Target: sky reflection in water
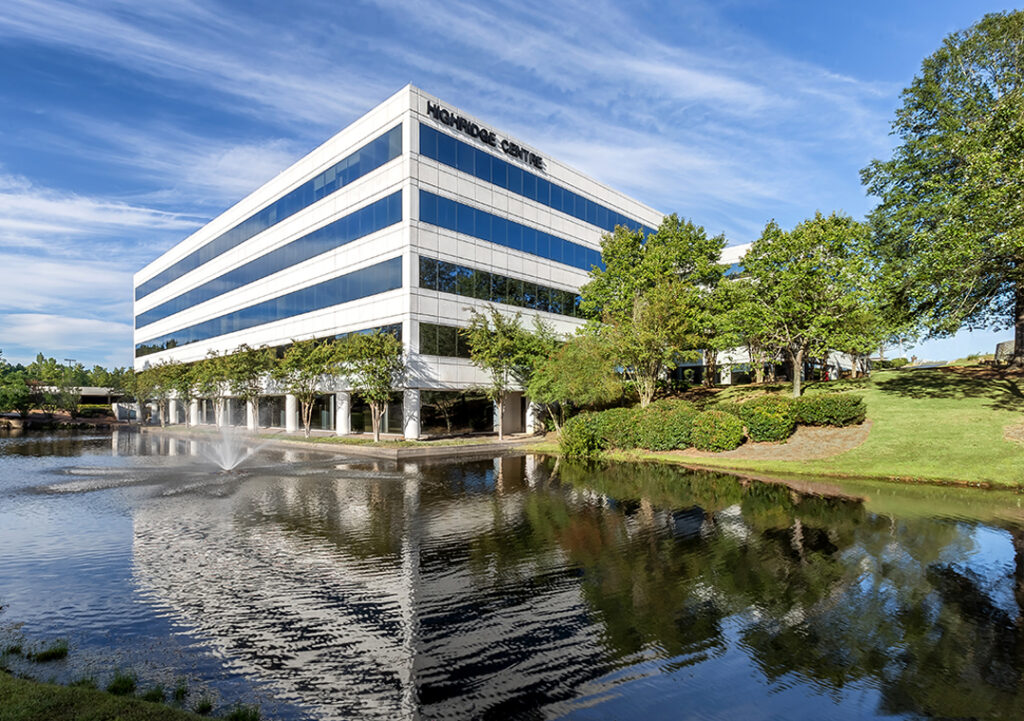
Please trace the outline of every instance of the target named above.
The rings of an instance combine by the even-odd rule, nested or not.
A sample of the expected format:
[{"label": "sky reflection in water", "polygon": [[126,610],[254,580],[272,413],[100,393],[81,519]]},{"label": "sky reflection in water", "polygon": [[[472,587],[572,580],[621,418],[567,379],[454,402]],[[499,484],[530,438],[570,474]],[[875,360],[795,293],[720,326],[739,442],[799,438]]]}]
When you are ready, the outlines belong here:
[{"label": "sky reflection in water", "polygon": [[845,489],[870,500],[804,495],[789,488],[666,467],[617,465],[591,472],[528,456],[446,464],[378,463],[292,451],[262,451],[237,474],[220,474],[196,456],[196,444],[124,433],[117,436],[0,438],[0,622],[31,639],[71,638],[72,656],[42,673],[67,679],[131,666],[150,684],[186,675],[227,702],[260,702],[267,716],[289,719],[494,718],[810,718],[932,717],[1019,718],[1024,660],[1024,539],[1018,495],[848,484]]}]

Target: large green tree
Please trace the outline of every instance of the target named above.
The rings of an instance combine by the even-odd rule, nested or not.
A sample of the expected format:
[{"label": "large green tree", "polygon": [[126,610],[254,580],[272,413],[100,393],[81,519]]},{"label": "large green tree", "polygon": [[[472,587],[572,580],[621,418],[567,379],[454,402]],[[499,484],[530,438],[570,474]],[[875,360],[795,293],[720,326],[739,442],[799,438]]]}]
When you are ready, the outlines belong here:
[{"label": "large green tree", "polygon": [[378,330],[370,333],[355,333],[346,337],[340,342],[339,355],[343,371],[356,391],[366,400],[370,408],[374,441],[380,441],[381,423],[390,401],[405,371],[403,344],[394,334]]},{"label": "large green tree", "polygon": [[531,400],[544,406],[558,431],[568,408],[589,406],[614,400],[622,395],[623,389],[620,376],[617,372],[613,349],[603,334],[583,332],[572,337],[546,357],[540,360],[529,381],[527,391]]},{"label": "large green tree", "polygon": [[873,162],[861,172],[866,186],[881,201],[871,217],[888,270],[889,299],[904,323],[915,323],[934,336],[952,335],[962,327],[1013,328],[1015,338],[1014,365],[1024,365],[1024,51],[1024,11],[987,14],[976,25],[948,36],[939,49],[923,61],[921,70],[904,92],[892,128],[900,143],[889,160]]},{"label": "large green tree", "polygon": [[826,216],[819,213],[787,232],[772,221],[767,224],[760,238],[751,246],[743,261],[747,279],[746,322],[763,344],[783,348],[792,369],[793,396],[801,394],[801,370],[809,352],[820,357],[834,348],[839,339],[847,346],[852,340],[854,321],[860,323],[868,305],[871,280],[864,250],[868,235],[866,227],[848,216],[833,214]]}]

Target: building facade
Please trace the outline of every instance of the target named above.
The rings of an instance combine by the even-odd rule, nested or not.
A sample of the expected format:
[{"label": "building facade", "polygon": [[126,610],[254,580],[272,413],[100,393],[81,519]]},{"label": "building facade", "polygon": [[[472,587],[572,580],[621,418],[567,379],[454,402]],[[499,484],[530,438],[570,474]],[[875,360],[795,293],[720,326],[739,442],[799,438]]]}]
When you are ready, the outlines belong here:
[{"label": "building facade", "polygon": [[[135,370],[166,360],[189,362],[202,359],[211,351],[229,353],[241,345],[279,347],[301,339],[330,337],[381,328],[398,334],[406,347],[408,368],[402,400],[390,410],[389,430],[419,437],[422,391],[459,391],[483,385],[486,377],[469,362],[457,330],[468,325],[471,310],[493,306],[505,312],[539,317],[559,332],[569,333],[580,324],[577,294],[591,267],[600,263],[600,236],[621,224],[650,231],[659,225],[663,214],[603,185],[522,142],[412,86],[407,86],[138,272],[134,277]],[[352,398],[342,379],[338,388],[327,388],[317,410],[317,425],[345,434],[352,430]],[[249,424],[296,427],[295,398],[274,395],[273,390]],[[516,398],[500,422],[507,431],[529,430],[531,422],[525,399]],[[212,414],[202,405],[175,411],[202,421]],[[236,409],[224,415],[245,421],[245,414]]]}]

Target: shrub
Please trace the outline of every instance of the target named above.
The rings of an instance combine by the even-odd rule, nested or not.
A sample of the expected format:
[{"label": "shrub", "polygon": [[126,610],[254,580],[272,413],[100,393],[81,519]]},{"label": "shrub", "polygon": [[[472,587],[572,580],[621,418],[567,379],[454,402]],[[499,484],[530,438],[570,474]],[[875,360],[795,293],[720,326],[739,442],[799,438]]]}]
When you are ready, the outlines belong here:
[{"label": "shrub", "polygon": [[689,447],[693,420],[698,413],[691,403],[679,400],[670,400],[653,403],[639,413],[636,424],[637,436],[637,446],[655,451],[680,449]]},{"label": "shrub", "polygon": [[629,449],[636,448],[639,443],[638,423],[639,419],[639,409],[631,408],[613,408],[593,414],[597,432],[603,443],[605,448],[622,449]]},{"label": "shrub", "polygon": [[600,427],[596,413],[583,413],[571,418],[563,425],[559,441],[562,454],[568,459],[574,460],[589,461],[595,460],[600,457],[605,447],[606,443],[600,432]]},{"label": "shrub", "polygon": [[743,423],[738,417],[718,410],[708,410],[696,415],[693,420],[691,435],[691,442],[694,447],[700,450],[719,452],[734,449],[742,443],[743,437]]},{"label": "shrub", "polygon": [[259,707],[255,706],[237,705],[224,716],[225,721],[261,721],[262,716]]},{"label": "shrub", "polygon": [[112,416],[112,410],[110,404],[83,404],[78,406],[76,415],[85,418]]},{"label": "shrub", "polygon": [[792,403],[789,399],[779,396],[762,396],[746,402],[740,408],[740,416],[747,428],[747,432],[751,440],[760,442],[786,440],[793,432],[796,425],[796,415]]},{"label": "shrub", "polygon": [[61,639],[53,642],[47,646],[27,654],[27,658],[35,662],[44,663],[63,659],[67,657],[69,649],[67,641]]},{"label": "shrub", "polygon": [[158,684],[158,685],[148,690],[141,695],[141,698],[146,701],[157,703],[162,703],[166,701],[166,692],[163,687],[164,686]]},{"label": "shrub", "polygon": [[710,409],[730,414],[738,418],[741,417],[742,404],[734,401],[722,401],[712,405]]},{"label": "shrub", "polygon": [[863,399],[859,396],[847,394],[823,394],[797,398],[795,404],[796,413],[798,422],[805,425],[832,426],[842,427],[861,423],[866,418],[866,406]]}]

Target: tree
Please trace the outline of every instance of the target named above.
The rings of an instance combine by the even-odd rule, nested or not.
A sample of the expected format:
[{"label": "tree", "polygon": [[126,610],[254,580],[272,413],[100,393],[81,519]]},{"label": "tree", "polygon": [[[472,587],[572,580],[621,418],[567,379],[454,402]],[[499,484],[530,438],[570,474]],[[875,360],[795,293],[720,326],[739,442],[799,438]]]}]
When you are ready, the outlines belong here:
[{"label": "tree", "polygon": [[337,374],[339,367],[339,350],[337,341],[310,339],[302,341],[293,341],[278,364],[274,367],[272,374],[285,391],[295,396],[300,403],[302,421],[305,437],[309,438],[313,405],[320,392],[321,386]]},{"label": "tree", "polygon": [[864,310],[870,281],[862,248],[868,236],[866,227],[847,216],[832,214],[824,217],[819,211],[813,218],[798,224],[791,232],[784,232],[773,220],[767,224],[761,236],[748,251],[743,262],[749,285],[748,327],[754,329],[764,344],[783,348],[792,367],[793,396],[800,396],[803,364],[809,352],[820,355],[832,349],[837,339],[849,339],[856,314]]},{"label": "tree", "polygon": [[215,423],[219,426],[223,424],[224,400],[228,395],[229,389],[227,358],[212,350],[207,353],[207,357],[197,363],[194,372],[196,385],[195,390],[197,397],[209,399],[214,402]]},{"label": "tree", "polygon": [[905,324],[917,324],[933,336],[948,336],[963,327],[1014,328],[1015,348],[1011,363],[1024,367],[1024,162],[1024,11],[987,14],[976,25],[947,37],[940,48],[923,62],[921,70],[905,91],[891,129],[901,142],[888,161],[874,161],[862,171],[862,181],[881,202],[870,216],[886,263],[893,313]]},{"label": "tree", "polygon": [[571,406],[584,407],[612,401],[621,396],[623,391],[621,379],[616,369],[614,350],[604,336],[594,333],[580,333],[570,338],[550,355],[539,362],[529,381],[527,392],[532,401],[543,404],[558,431],[565,419],[566,410]]},{"label": "tree", "polygon": [[175,379],[181,372],[181,363],[173,360],[165,360],[144,370],[140,374],[140,388],[145,390],[145,395],[140,396],[140,401],[152,399],[157,402],[160,426],[166,425],[168,414],[169,402],[175,390]]},{"label": "tree", "polygon": [[177,400],[184,405],[186,428],[191,426],[191,403],[197,397],[199,364],[193,363],[188,364],[182,363],[170,369],[166,381]]},{"label": "tree", "polygon": [[671,277],[635,295],[630,314],[615,314],[608,317],[601,331],[609,341],[627,379],[632,382],[638,394],[641,407],[646,407],[653,399],[657,386],[665,371],[674,368],[677,361],[685,358],[698,356],[700,321],[706,293],[696,286],[689,286]]},{"label": "tree", "polygon": [[230,355],[224,359],[228,383],[231,393],[246,402],[248,408],[249,422],[254,428],[258,422],[258,409],[259,399],[264,395],[265,381],[277,361],[273,350],[265,345],[255,349],[246,344],[242,344]]},{"label": "tree", "polygon": [[14,371],[5,373],[0,384],[0,411],[17,411],[21,417],[25,417],[34,406],[37,399],[31,386],[27,383],[25,371]]},{"label": "tree", "polygon": [[59,408],[66,410],[72,419],[77,414],[81,399],[81,388],[75,382],[80,378],[73,367],[63,367],[61,376],[56,390],[57,400]]},{"label": "tree", "polygon": [[525,387],[537,358],[537,339],[522,327],[520,313],[510,317],[504,315],[490,305],[487,312],[472,310],[470,327],[463,331],[470,353],[470,361],[488,375],[489,383],[483,390],[496,407],[499,440],[503,438],[503,425],[504,411],[508,397],[518,387]]},{"label": "tree", "polygon": [[380,440],[381,421],[393,394],[405,371],[402,342],[391,333],[379,330],[370,333],[356,333],[348,335],[340,342],[339,355],[344,372],[352,384],[352,388],[366,400],[370,407],[373,433],[375,442]]}]

